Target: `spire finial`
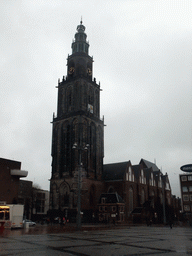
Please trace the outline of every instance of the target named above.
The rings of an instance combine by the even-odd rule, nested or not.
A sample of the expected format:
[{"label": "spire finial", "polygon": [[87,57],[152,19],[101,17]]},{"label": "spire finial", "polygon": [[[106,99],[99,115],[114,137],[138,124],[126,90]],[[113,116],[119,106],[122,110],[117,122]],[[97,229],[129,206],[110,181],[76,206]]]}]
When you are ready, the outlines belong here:
[{"label": "spire finial", "polygon": [[82,24],[82,15],[81,18],[80,24]]}]

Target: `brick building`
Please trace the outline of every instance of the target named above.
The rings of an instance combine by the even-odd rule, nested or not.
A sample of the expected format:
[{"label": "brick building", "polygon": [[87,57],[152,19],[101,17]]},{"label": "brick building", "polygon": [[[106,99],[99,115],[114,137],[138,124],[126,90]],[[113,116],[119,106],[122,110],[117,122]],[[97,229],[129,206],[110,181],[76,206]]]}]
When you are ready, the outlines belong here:
[{"label": "brick building", "polygon": [[182,210],[184,212],[192,214],[192,173],[184,173],[179,175],[180,180],[181,192]]},{"label": "brick building", "polygon": [[20,178],[25,177],[27,177],[28,173],[29,172],[21,170],[21,162],[16,161],[2,158],[0,158],[0,201],[3,201],[7,203],[8,204],[18,203],[18,198],[19,184]]},{"label": "brick building", "polygon": [[132,211],[137,208],[137,215],[140,210],[140,214],[145,211],[145,214],[152,213],[152,217],[155,218],[157,222],[163,222],[163,206],[167,209],[166,211],[167,219],[171,206],[171,189],[167,173],[164,175],[158,168],[155,164],[143,159],[142,158],[138,165],[132,165],[130,161],[125,162],[108,164],[104,165],[103,177],[103,181],[105,185],[105,192],[110,193],[118,193],[125,203],[125,220],[132,219]]}]

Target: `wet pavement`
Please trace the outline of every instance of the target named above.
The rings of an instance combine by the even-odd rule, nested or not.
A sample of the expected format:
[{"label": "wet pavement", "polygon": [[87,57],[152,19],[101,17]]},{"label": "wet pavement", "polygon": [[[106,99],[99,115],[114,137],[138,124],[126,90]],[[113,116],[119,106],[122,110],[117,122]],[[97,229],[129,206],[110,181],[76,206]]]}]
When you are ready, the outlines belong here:
[{"label": "wet pavement", "polygon": [[61,227],[56,225],[54,226],[42,226],[38,225],[34,228],[30,228],[23,230],[11,230],[13,231],[4,230],[0,235],[0,255],[30,255],[28,256],[37,255],[63,255],[70,256],[74,255],[81,256],[122,256],[150,255],[175,256],[192,255],[192,227],[174,227],[171,229],[168,227],[160,227],[154,226],[150,227],[144,226],[134,226],[116,227],[96,226],[94,231],[93,226],[89,225],[83,226],[82,231],[76,231],[74,225]]}]

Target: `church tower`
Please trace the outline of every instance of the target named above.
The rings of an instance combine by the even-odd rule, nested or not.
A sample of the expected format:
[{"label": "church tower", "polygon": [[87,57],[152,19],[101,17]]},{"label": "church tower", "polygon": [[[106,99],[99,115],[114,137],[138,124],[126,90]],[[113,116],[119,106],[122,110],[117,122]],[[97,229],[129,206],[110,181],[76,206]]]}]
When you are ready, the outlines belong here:
[{"label": "church tower", "polygon": [[80,165],[83,171],[84,182],[86,189],[86,196],[89,201],[85,204],[87,209],[93,206],[93,202],[97,192],[97,184],[102,182],[101,180],[103,167],[104,147],[104,119],[100,120],[100,86],[93,77],[93,59],[89,54],[89,44],[85,31],[85,27],[81,22],[77,27],[77,31],[71,46],[72,50],[72,54],[67,57],[67,75],[62,80],[58,82],[58,93],[57,116],[53,116],[52,147],[52,171],[50,183],[50,209],[57,209],[63,211],[72,209],[76,209],[76,199],[75,190],[76,178]]}]

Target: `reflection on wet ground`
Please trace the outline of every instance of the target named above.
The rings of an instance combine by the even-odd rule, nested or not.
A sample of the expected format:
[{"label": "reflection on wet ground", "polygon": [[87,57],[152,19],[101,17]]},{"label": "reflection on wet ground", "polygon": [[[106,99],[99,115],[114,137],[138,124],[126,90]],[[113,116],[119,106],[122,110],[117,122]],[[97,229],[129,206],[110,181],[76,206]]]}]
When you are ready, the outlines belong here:
[{"label": "reflection on wet ground", "polygon": [[55,233],[72,232],[76,230],[76,226],[72,224],[67,226],[61,226],[56,224],[52,225],[44,225],[38,224],[34,227],[31,227],[19,229],[6,229],[0,230],[0,236],[18,236],[28,234],[26,235],[33,234],[31,235],[40,234],[48,234]]},{"label": "reflection on wet ground", "polygon": [[[49,224],[50,225],[44,224],[45,225],[38,224],[34,227],[31,227],[19,229],[15,229],[9,230],[11,229],[6,229],[0,230],[0,236],[13,236],[28,235],[32,235],[51,234],[58,233],[73,232],[77,231],[77,228],[75,223],[68,223],[67,225],[51,224],[53,225]],[[83,225],[81,229],[83,231],[88,230],[92,230],[99,229],[99,230],[111,228],[111,226],[109,225],[101,225],[97,224],[93,225],[89,224],[91,225]]]}]

